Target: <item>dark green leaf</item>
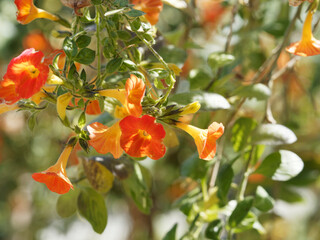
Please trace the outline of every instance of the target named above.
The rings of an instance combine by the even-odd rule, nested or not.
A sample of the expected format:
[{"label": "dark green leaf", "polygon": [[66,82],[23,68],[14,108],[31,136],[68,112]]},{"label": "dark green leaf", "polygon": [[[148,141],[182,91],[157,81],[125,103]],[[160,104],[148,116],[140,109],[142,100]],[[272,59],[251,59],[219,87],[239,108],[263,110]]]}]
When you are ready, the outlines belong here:
[{"label": "dark green leaf", "polygon": [[279,194],[279,199],[280,199],[289,203],[295,203],[302,202],[304,200],[302,195],[301,195],[296,191],[292,188],[286,187],[288,186],[284,186],[280,189]]},{"label": "dark green leaf", "polygon": [[103,196],[101,195],[91,188],[85,188],[81,189],[77,202],[80,215],[87,219],[92,226],[95,232],[99,233],[101,234],[104,230],[107,224],[107,210]]},{"label": "dark green leaf", "polygon": [[220,219],[217,219],[208,224],[207,229],[206,227],[205,234],[206,238],[208,238],[212,240],[220,240],[220,238],[219,236],[223,228],[223,225]]},{"label": "dark green leaf", "polygon": [[75,61],[80,63],[83,64],[88,65],[92,63],[94,61],[95,57],[95,51],[91,49],[87,48],[84,48],[80,50],[75,59]]},{"label": "dark green leaf", "polygon": [[253,137],[252,141],[256,144],[275,145],[290,144],[294,143],[297,139],[296,135],[288,128],[282,125],[278,124],[261,124],[263,125],[259,125],[253,133]]},{"label": "dark green leaf", "polygon": [[130,17],[139,17],[146,14],[145,13],[145,12],[139,10],[133,9],[128,12],[126,12],[126,15]]},{"label": "dark green leaf", "polygon": [[109,73],[113,73],[117,71],[119,69],[123,62],[123,59],[121,58],[116,58],[111,60],[110,60],[106,66],[106,72]]},{"label": "dark green leaf", "polygon": [[250,141],[250,137],[251,133],[256,126],[257,124],[255,120],[251,118],[247,118],[243,117],[237,120],[234,125],[232,129],[232,135],[231,142],[233,143],[233,147],[236,152],[238,152],[244,149]]},{"label": "dark green leaf", "polygon": [[204,161],[201,158],[200,160],[197,153],[195,153],[184,161],[182,164],[181,169],[181,176],[190,177],[196,180],[201,179],[205,176],[208,169],[208,162]]},{"label": "dark green leaf", "polygon": [[71,190],[67,193],[62,195],[61,194],[57,201],[56,208],[57,212],[62,218],[66,218],[71,216],[76,212],[77,208],[77,200],[79,192],[77,188],[74,189],[76,190]]},{"label": "dark green leaf", "polygon": [[91,41],[91,37],[90,37],[86,35],[81,35],[81,36],[77,38],[76,43],[77,44],[79,48],[83,48],[87,47],[90,43]]},{"label": "dark green leaf", "polygon": [[214,93],[210,93],[199,91],[191,91],[193,92],[188,92],[176,94],[174,95],[169,98],[169,102],[175,102],[182,105],[186,105],[197,101],[201,104],[201,110],[213,111],[221,109],[229,109],[230,105],[228,101],[222,96],[218,94]]},{"label": "dark green leaf", "polygon": [[255,207],[261,211],[266,212],[272,209],[274,205],[274,201],[273,199],[263,187],[259,186],[258,185],[256,192],[254,203],[254,207]]},{"label": "dark green leaf", "polygon": [[279,181],[286,181],[296,176],[302,171],[303,167],[303,162],[299,156],[294,153],[290,151],[285,150],[281,150],[278,152],[273,153],[266,157],[262,163],[254,173],[257,173],[262,174],[268,177],[270,177],[274,180]]},{"label": "dark green leaf", "polygon": [[254,198],[250,196],[239,202],[229,218],[228,223],[231,228],[234,228],[239,225],[249,212],[253,204],[254,200]]},{"label": "dark green leaf", "polygon": [[162,240],[176,240],[176,234],[177,224],[175,224],[169,231]]},{"label": "dark green leaf", "polygon": [[229,191],[232,181],[234,174],[233,170],[230,164],[227,164],[222,166],[219,172],[217,180],[218,192],[217,194],[221,201],[221,203],[226,203],[227,201],[227,195]]},{"label": "dark green leaf", "polygon": [[209,65],[214,72],[215,72],[215,70],[219,68],[229,64],[233,62],[235,59],[233,55],[222,53],[213,53],[209,55],[208,60],[207,60]]},{"label": "dark green leaf", "polygon": [[66,37],[63,43],[63,49],[69,59],[70,59],[74,58],[77,54],[78,51],[77,46],[74,40],[69,37]]},{"label": "dark green leaf", "polygon": [[96,5],[100,5],[101,4],[103,0],[91,0],[92,4]]},{"label": "dark green leaf", "polygon": [[121,30],[119,30],[118,29],[117,34],[119,38],[120,39],[126,41],[130,39],[131,39],[132,36],[131,35],[129,32]]}]

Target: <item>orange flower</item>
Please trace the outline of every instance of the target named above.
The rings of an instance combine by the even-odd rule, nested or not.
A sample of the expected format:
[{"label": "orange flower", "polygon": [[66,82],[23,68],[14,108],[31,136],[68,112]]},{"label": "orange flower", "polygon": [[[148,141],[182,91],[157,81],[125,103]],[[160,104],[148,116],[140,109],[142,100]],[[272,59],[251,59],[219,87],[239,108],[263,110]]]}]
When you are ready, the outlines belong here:
[{"label": "orange flower", "polygon": [[158,21],[161,10],[162,12],[163,4],[161,0],[132,0],[132,4],[136,5],[133,7],[138,10],[140,10],[146,13],[145,18],[149,21],[151,25],[155,25]]},{"label": "orange flower", "polygon": [[313,14],[311,10],[308,12],[303,28],[301,41],[293,43],[289,45],[285,50],[293,54],[301,56],[311,56],[320,54],[320,41],[314,38],[312,32],[312,18]]},{"label": "orange flower", "polygon": [[[141,102],[145,92],[145,85],[143,81],[132,74],[126,81],[125,89],[108,89],[100,91],[99,92],[100,95],[114,98],[118,100],[122,103],[122,107],[117,106],[114,114],[116,118],[121,119],[127,116],[131,115],[139,117],[142,112],[142,107]],[[122,154],[123,151],[120,145],[121,130],[119,126],[119,122],[116,122],[113,126],[109,127],[97,122],[90,124],[87,128],[90,134],[90,139],[89,144],[98,152],[104,154],[110,152],[115,158],[119,158]]]},{"label": "orange flower", "polygon": [[217,24],[221,18],[226,12],[227,8],[226,7],[222,5],[223,0],[197,0],[197,6],[199,7],[202,20],[203,23],[206,24],[210,24],[214,26],[217,25]]},{"label": "orange flower", "polygon": [[15,90],[17,94],[18,94],[20,98],[29,98],[34,94],[40,91],[41,88],[45,83],[48,77],[49,69],[48,65],[43,62],[44,54],[40,51],[36,51],[33,49],[28,49],[24,51],[19,56],[11,60],[8,66],[6,76],[8,78],[15,84]]},{"label": "orange flower", "polygon": [[14,82],[7,77],[7,75],[5,75],[3,80],[0,81],[0,98],[1,102],[5,103],[10,105],[16,102],[21,99],[20,98],[19,96],[16,92],[16,86]]},{"label": "orange flower", "polygon": [[162,142],[166,134],[164,129],[162,125],[158,123],[155,123],[155,118],[148,115],[144,115],[140,118],[132,116],[128,116],[121,120],[119,124],[122,132],[120,140],[120,144],[124,151],[128,154],[133,157],[143,157],[147,156],[155,160],[156,160],[164,156],[166,150],[165,146]]},{"label": "orange flower", "polygon": [[53,21],[58,21],[59,19],[58,17],[42,9],[37,8],[33,3],[33,0],[15,0],[15,2],[14,2],[17,7],[18,11],[17,12],[17,21],[22,24],[27,24],[34,20],[35,19],[40,18],[44,18],[49,19]]},{"label": "orange flower", "polygon": [[101,109],[100,108],[99,101],[97,100],[93,100],[87,105],[86,112],[87,114],[92,115],[98,115],[102,113]]},{"label": "orange flower", "polygon": [[46,54],[49,54],[54,51],[54,50],[47,38],[43,35],[43,33],[36,31],[38,32],[35,32],[31,33],[24,37],[23,41],[23,45],[24,49],[33,48],[38,51],[41,51]]},{"label": "orange flower", "polygon": [[50,191],[55,192],[59,194],[63,194],[67,193],[70,189],[71,188],[73,189],[72,183],[71,183],[66,174],[66,168],[65,170],[68,160],[68,159],[73,149],[73,145],[68,145],[63,151],[60,156],[56,164],[50,167],[46,170],[42,172],[32,174],[32,178],[36,181],[43,183],[45,183]]},{"label": "orange flower", "polygon": [[224,126],[220,123],[213,122],[209,127],[208,129],[204,130],[188,124],[182,123],[177,123],[176,126],[181,129],[185,131],[193,137],[199,154],[199,158],[206,160],[211,160],[215,156],[216,150],[216,140],[221,137],[224,131]]}]

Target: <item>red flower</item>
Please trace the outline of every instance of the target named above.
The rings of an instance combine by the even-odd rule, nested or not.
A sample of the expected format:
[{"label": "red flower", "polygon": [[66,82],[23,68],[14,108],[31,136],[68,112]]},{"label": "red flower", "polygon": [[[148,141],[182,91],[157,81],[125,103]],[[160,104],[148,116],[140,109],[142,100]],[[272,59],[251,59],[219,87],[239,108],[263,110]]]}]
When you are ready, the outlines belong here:
[{"label": "red flower", "polygon": [[44,18],[49,19],[53,21],[56,21],[60,19],[56,16],[42,9],[37,8],[34,4],[32,0],[15,0],[15,2],[14,2],[17,7],[18,11],[17,12],[17,21],[22,24],[27,24],[34,20],[35,19],[40,18]]},{"label": "red flower", "polygon": [[158,123],[155,123],[155,118],[148,115],[144,115],[140,118],[132,116],[128,116],[121,120],[119,124],[122,132],[120,140],[120,144],[123,150],[128,154],[133,157],[143,157],[147,156],[155,160],[156,160],[164,156],[166,149],[162,141],[166,134],[164,129],[162,125]]},{"label": "red flower", "polygon": [[56,164],[50,167],[46,170],[42,172],[32,174],[32,178],[36,181],[43,183],[45,183],[50,191],[55,192],[59,194],[64,194],[68,192],[69,192],[70,188],[74,189],[73,188],[72,184],[68,178],[66,174],[66,167],[68,159],[73,149],[73,146],[69,145],[68,145],[61,154]]},{"label": "red flower", "polygon": [[[142,107],[141,102],[145,92],[145,85],[143,81],[135,76],[136,75],[132,75],[127,79],[125,89],[108,89],[100,91],[99,90],[99,94],[103,96],[115,98],[121,102],[123,106],[121,107],[117,106],[114,113],[115,117],[121,119],[131,115],[138,117],[142,114]],[[119,122],[116,122],[113,126],[109,127],[97,122],[90,124],[87,128],[90,134],[90,139],[89,143],[96,151],[100,153],[105,154],[109,152],[115,157],[113,158],[118,158],[122,155],[123,151],[120,145],[121,130],[119,126]]]},{"label": "red flower", "polygon": [[40,51],[36,51],[33,49],[28,49],[24,51],[19,56],[11,60],[8,66],[6,76],[8,78],[15,84],[15,90],[17,94],[18,94],[20,98],[29,98],[34,94],[40,91],[40,90],[45,83],[48,77],[49,69],[48,65],[43,62],[44,58],[44,54]]},{"label": "red flower", "polygon": [[188,124],[182,123],[177,123],[176,126],[181,129],[185,131],[193,137],[199,154],[199,158],[206,160],[211,160],[215,156],[216,150],[216,140],[221,137],[224,131],[224,126],[220,123],[213,122],[209,127],[208,129],[204,130]]},{"label": "red flower", "polygon": [[146,13],[145,18],[149,21],[151,25],[155,25],[158,21],[160,12],[162,11],[163,5],[162,1],[160,0],[132,0],[132,4],[136,5],[133,7],[138,10],[140,10]]}]

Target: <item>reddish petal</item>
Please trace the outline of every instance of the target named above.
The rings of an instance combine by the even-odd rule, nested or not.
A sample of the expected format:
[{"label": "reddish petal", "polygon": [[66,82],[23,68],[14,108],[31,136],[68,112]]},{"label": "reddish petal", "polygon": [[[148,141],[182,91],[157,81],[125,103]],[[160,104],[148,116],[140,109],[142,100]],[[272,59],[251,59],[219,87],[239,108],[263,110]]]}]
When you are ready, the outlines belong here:
[{"label": "reddish petal", "polygon": [[5,76],[3,80],[0,83],[0,100],[3,100],[0,102],[4,102],[7,104],[12,104],[16,102],[22,98],[16,93],[16,87],[14,82],[9,79]]},{"label": "reddish petal", "polygon": [[68,193],[71,187],[73,190],[73,187],[69,180],[70,179],[65,179],[65,177],[61,174],[58,175],[57,173],[53,172],[42,172],[40,173],[36,173],[32,174],[33,179],[36,181],[46,184],[46,185],[50,191],[55,192],[59,194],[63,194]]},{"label": "reddish petal", "polygon": [[143,97],[145,93],[145,85],[142,79],[137,78],[135,75],[131,75],[129,79],[127,79],[125,89],[126,87],[127,99],[127,107],[130,114],[131,115],[138,117],[142,114],[142,107],[141,102]]},{"label": "reddish petal", "polygon": [[90,115],[97,115],[102,113],[100,107],[99,102],[98,100],[94,100],[92,101],[88,104],[86,109],[86,113]]}]

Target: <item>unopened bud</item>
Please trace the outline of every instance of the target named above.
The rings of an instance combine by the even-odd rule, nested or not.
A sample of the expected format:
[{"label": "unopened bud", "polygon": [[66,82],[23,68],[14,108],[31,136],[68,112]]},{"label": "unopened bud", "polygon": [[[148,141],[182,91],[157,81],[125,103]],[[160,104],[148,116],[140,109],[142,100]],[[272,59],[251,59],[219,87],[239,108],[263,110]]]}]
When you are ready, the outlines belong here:
[{"label": "unopened bud", "polygon": [[191,114],[195,113],[199,110],[201,106],[199,102],[194,102],[190,104],[189,104],[180,110],[182,110],[183,111],[179,114],[182,115]]}]

